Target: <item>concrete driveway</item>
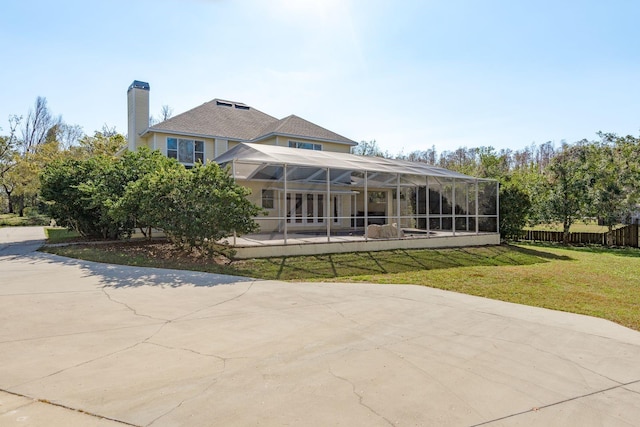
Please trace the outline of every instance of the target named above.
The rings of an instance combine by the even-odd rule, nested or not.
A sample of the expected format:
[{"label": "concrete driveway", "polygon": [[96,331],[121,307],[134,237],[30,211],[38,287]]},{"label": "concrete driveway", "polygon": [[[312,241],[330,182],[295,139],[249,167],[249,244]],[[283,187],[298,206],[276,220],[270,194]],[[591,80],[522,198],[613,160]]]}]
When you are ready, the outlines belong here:
[{"label": "concrete driveway", "polygon": [[0,426],[215,426],[219,425],[384,426],[527,426],[531,425],[580,426],[638,426],[640,418],[640,334],[604,320],[511,304],[415,286],[392,285],[288,283],[200,273],[109,265],[75,260],[34,252],[44,239],[41,228],[1,228],[0,233]]}]

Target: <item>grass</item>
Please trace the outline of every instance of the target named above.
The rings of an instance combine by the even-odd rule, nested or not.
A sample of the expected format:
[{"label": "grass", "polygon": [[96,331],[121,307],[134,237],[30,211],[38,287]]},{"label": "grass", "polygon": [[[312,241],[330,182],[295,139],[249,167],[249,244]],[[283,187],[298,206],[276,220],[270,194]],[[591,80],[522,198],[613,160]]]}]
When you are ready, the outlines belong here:
[{"label": "grass", "polygon": [[605,318],[634,329],[640,330],[640,257],[639,249],[569,248],[550,245],[527,244],[435,250],[404,250],[293,257],[279,257],[241,261],[225,265],[197,257],[179,255],[166,244],[155,243],[135,244],[122,243],[114,245],[89,245],[48,248],[43,250],[66,256],[101,262],[132,265],[194,270],[278,280],[387,283],[392,284],[414,284],[529,305]]},{"label": "grass", "polygon": [[22,217],[16,214],[0,214],[0,227],[9,226],[40,226],[49,225],[50,219],[44,215],[38,214],[34,214],[26,215]]},{"label": "grass", "polygon": [[[608,231],[608,227],[599,225],[595,222],[578,222],[573,224],[570,228],[570,232],[599,233],[604,233]],[[563,231],[563,227],[561,223],[552,223],[548,224],[539,224],[532,227],[525,227],[525,229],[533,230],[546,231]],[[614,229],[622,227],[624,225],[616,225]]]},{"label": "grass", "polygon": [[47,243],[53,244],[62,243],[73,241],[78,239],[80,236],[77,232],[69,230],[65,228],[60,228],[46,227],[45,232],[47,240]]}]

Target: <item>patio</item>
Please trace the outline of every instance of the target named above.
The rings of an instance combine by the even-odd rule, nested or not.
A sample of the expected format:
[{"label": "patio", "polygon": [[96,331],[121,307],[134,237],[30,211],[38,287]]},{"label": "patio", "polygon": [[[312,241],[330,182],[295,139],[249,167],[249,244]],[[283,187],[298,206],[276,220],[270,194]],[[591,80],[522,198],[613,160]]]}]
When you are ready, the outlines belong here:
[{"label": "patio", "polygon": [[254,218],[260,227],[260,233],[229,239],[238,252],[238,258],[273,256],[275,246],[279,255],[293,255],[414,248],[469,246],[499,244],[499,198],[497,181],[477,178],[422,163],[334,152],[307,150],[247,143],[238,145],[214,160],[223,167],[227,167],[236,181],[252,190],[251,201],[263,207],[267,215]]}]

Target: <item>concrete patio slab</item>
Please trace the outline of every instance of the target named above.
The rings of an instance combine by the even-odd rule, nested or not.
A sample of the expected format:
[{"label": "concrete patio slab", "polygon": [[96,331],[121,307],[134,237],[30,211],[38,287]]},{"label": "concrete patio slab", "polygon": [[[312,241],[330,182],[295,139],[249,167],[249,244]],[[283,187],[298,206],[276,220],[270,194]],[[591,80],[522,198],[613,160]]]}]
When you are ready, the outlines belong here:
[{"label": "concrete patio slab", "polygon": [[210,274],[99,264],[32,252],[43,242],[42,228],[8,229],[0,229],[0,426],[27,425],[94,426],[325,425],[448,425],[459,426],[582,425],[636,425],[640,415],[640,333],[600,319],[494,301],[417,286],[353,284],[289,283]]}]

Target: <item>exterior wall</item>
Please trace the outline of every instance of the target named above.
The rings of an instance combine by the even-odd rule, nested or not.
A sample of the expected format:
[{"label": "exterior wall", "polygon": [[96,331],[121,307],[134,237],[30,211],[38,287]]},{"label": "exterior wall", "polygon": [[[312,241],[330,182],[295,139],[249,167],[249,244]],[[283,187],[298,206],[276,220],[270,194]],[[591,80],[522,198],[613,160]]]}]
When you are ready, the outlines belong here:
[{"label": "exterior wall", "polygon": [[315,255],[335,253],[358,252],[377,251],[399,249],[416,249],[462,247],[475,246],[491,246],[500,244],[500,236],[496,233],[487,234],[452,236],[410,239],[378,240],[318,243],[297,244],[274,246],[275,245],[235,247],[236,252],[235,258],[239,259],[262,258],[277,256]]},{"label": "exterior wall", "polygon": [[146,147],[152,150],[154,149],[153,146],[153,138],[151,138],[147,135],[143,137],[138,137],[137,140],[134,150],[137,149],[141,147]]},{"label": "exterior wall", "polygon": [[128,148],[133,151],[139,146],[140,140],[139,134],[141,133],[149,127],[149,89],[137,88],[135,87],[128,90],[127,96],[128,100]]},{"label": "exterior wall", "polygon": [[[286,217],[285,207],[286,201],[283,191],[274,189],[274,208],[266,210],[267,215],[263,218],[259,218],[255,221],[261,226],[260,232],[262,233],[283,231],[283,220],[276,220],[279,216]],[[338,216],[341,217],[338,222],[331,222],[331,229],[335,230],[351,228],[352,202],[352,195],[339,195],[340,199]],[[247,197],[250,202],[262,207],[262,189],[274,187],[271,183],[259,181],[242,181],[238,180],[239,184],[250,189],[252,194]],[[326,231],[326,223],[288,223],[288,229],[292,232],[304,230],[307,231]],[[293,184],[287,188],[289,193],[308,193],[312,191],[320,195],[324,189],[319,186],[313,190],[308,186],[297,186]],[[333,205],[331,211],[332,217],[334,210]]]},{"label": "exterior wall", "polygon": [[213,159],[229,150],[229,141],[226,139],[221,139],[217,138],[215,139],[214,148],[214,152],[212,157],[210,158]]},{"label": "exterior wall", "polygon": [[273,136],[273,137],[266,139],[258,141],[257,144],[266,145],[275,145],[273,146],[279,145],[278,142],[278,140],[276,136]]}]

